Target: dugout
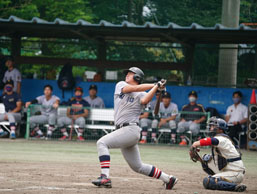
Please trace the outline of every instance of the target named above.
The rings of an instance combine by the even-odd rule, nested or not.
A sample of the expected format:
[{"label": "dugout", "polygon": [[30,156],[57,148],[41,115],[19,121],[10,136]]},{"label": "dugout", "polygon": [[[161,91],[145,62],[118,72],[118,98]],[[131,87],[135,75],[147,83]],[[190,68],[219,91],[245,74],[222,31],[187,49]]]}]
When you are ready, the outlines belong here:
[{"label": "dugout", "polygon": [[[183,72],[185,80],[182,81],[182,86],[185,82],[189,75],[194,78],[193,66],[197,66],[194,62],[196,56],[201,58],[201,51],[208,49],[208,45],[216,45],[210,49],[218,50],[218,44],[248,44],[255,45],[257,42],[257,29],[251,28],[242,24],[237,28],[230,28],[217,24],[212,27],[204,27],[195,23],[189,26],[180,26],[171,22],[165,26],[161,26],[148,22],[143,25],[138,25],[125,21],[120,24],[115,24],[105,21],[95,24],[82,20],[72,23],[57,18],[52,22],[35,17],[30,20],[25,20],[11,15],[8,19],[0,19],[0,37],[1,49],[6,48],[7,52],[1,51],[6,55],[13,55],[17,64],[28,64],[49,65],[55,67],[69,63],[74,66],[86,66],[103,70],[108,69],[123,69],[132,66],[137,66],[145,70],[157,70],[161,69],[167,71],[175,70]],[[30,42],[37,43],[42,50],[48,44],[53,44],[57,43],[63,46],[68,44],[77,45],[86,45],[83,49],[90,50],[93,54],[89,56],[82,55],[78,56],[63,57],[60,53],[56,54],[47,52],[33,54],[23,51]],[[210,96],[208,101],[202,103],[206,106],[210,105],[209,102],[213,102],[212,106],[217,107],[222,113],[221,107],[231,103],[221,97],[230,99],[230,95],[229,88],[205,88],[200,87],[199,92],[209,94],[214,92],[218,97],[212,100]],[[169,54],[166,58],[162,56],[156,57],[152,57],[149,53],[156,53],[155,48],[168,49],[174,48],[180,50],[183,55],[182,59]],[[27,101],[29,96],[34,96],[27,89],[26,83],[33,83],[24,79],[23,89],[23,100]],[[140,49],[129,52],[134,48],[140,48],[145,48],[154,52],[144,53],[144,57],[136,57]],[[185,87],[180,94],[186,96],[191,87]],[[204,76],[201,82],[195,82],[196,85],[206,85],[206,80]],[[112,99],[107,96],[107,106],[112,107]],[[45,83],[48,81],[42,80],[35,80],[33,84]],[[37,87],[35,94],[37,93],[41,94],[41,88]],[[98,83],[104,87],[111,83]],[[248,90],[245,89],[246,96],[250,95]],[[206,71],[212,70],[206,65]],[[253,64],[257,65],[257,59]],[[119,50],[125,49],[123,53]],[[204,48],[200,45],[207,45]],[[109,88],[108,93],[112,93]],[[71,94],[65,96],[69,98]],[[226,49],[235,49],[229,47]],[[125,55],[131,55],[129,58]],[[85,92],[87,87],[85,83]],[[106,90],[103,94],[106,96]],[[257,71],[257,67],[253,72]],[[100,92],[99,96],[103,96]],[[201,71],[201,68],[196,71]],[[175,82],[174,85],[179,85]],[[245,102],[247,105],[248,99]],[[117,55],[112,53],[118,53]]]}]

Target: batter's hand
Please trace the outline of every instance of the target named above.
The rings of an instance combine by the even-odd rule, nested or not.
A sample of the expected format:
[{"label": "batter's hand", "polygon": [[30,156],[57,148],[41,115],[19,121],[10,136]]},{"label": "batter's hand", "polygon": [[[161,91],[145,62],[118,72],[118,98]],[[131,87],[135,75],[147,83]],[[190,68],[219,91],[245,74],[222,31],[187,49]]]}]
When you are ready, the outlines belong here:
[{"label": "batter's hand", "polygon": [[165,85],[166,85],[167,80],[163,79],[157,83],[158,87],[158,91],[165,91],[166,89]]}]

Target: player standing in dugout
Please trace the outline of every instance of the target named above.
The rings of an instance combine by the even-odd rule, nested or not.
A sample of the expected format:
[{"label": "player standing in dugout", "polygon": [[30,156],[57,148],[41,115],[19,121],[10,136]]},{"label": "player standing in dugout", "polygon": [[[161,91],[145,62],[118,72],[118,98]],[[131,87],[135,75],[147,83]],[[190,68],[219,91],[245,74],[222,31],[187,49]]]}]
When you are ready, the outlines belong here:
[{"label": "player standing in dugout", "polygon": [[[99,187],[111,187],[111,179],[109,178],[110,162],[110,156],[109,149],[116,148],[120,148],[125,159],[129,165],[135,172],[158,179],[161,179],[165,184],[166,189],[172,189],[178,179],[172,175],[168,175],[152,165],[142,163],[138,146],[138,142],[140,137],[139,117],[143,109],[151,100],[157,91],[165,89],[165,82],[159,82],[156,84],[141,84],[144,74],[142,70],[136,67],[132,67],[125,71],[126,75],[125,81],[121,81],[116,84],[114,96],[114,116],[116,128],[116,131],[104,136],[97,141],[97,146],[101,169],[101,176],[96,180],[92,181],[93,184]],[[147,90],[151,90],[147,93],[145,91]]]}]

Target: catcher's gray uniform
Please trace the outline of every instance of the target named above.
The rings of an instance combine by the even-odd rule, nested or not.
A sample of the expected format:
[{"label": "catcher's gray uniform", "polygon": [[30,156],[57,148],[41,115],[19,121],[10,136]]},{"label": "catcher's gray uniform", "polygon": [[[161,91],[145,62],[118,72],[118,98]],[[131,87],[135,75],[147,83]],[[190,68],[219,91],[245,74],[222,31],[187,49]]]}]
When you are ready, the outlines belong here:
[{"label": "catcher's gray uniform", "polygon": [[[114,112],[115,123],[118,128],[117,130],[103,137],[97,141],[97,145],[99,158],[102,170],[102,174],[109,176],[110,159],[109,148],[121,148],[122,153],[125,159],[131,168],[136,172],[152,177],[159,178],[165,182],[169,182],[169,176],[158,169],[151,165],[142,163],[140,156],[139,149],[137,144],[139,140],[140,136],[140,129],[138,125],[139,119],[143,107],[145,106],[141,104],[141,98],[147,93],[143,92],[122,93],[122,89],[128,84],[124,81],[120,81],[116,86],[114,96],[114,106],[115,114]],[[126,125],[124,127],[121,125]]]},{"label": "catcher's gray uniform", "polygon": [[15,68],[11,71],[7,70],[4,75],[3,81],[4,83],[9,80],[12,80],[14,84],[14,86],[13,91],[17,92],[17,83],[20,82],[21,82],[21,74],[18,69]]},{"label": "catcher's gray uniform", "polygon": [[41,115],[37,115],[30,117],[30,124],[32,128],[36,127],[37,124],[44,124],[55,125],[56,123],[56,119],[57,111],[53,106],[54,103],[58,100],[60,100],[58,96],[52,95],[50,99],[48,101],[44,95],[43,95],[36,98],[38,102],[38,104],[43,105],[40,107]]}]

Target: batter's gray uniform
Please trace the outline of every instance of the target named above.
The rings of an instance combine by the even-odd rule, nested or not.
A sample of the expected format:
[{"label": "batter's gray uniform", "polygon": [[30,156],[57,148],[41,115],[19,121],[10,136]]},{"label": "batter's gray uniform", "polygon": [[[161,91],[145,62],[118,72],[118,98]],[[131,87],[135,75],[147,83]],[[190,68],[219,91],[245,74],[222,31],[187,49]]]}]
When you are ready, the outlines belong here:
[{"label": "batter's gray uniform", "polygon": [[[170,102],[169,106],[166,108],[163,103],[160,103],[160,107],[159,110],[160,114],[160,118],[168,118],[172,116],[178,115],[178,108],[176,104],[172,102]],[[176,128],[176,124],[175,120],[171,120],[165,124],[160,127],[163,128],[167,128],[174,129]],[[152,124],[152,128],[158,128],[158,123],[159,123],[157,119],[153,120]]]},{"label": "batter's gray uniform", "polygon": [[21,74],[18,69],[15,68],[11,71],[7,70],[4,75],[3,81],[4,83],[8,81],[8,80],[12,80],[14,82],[14,86],[13,91],[17,92],[17,84],[19,81],[20,83],[22,79],[21,78]]},{"label": "batter's gray uniform", "polygon": [[57,110],[53,107],[53,104],[58,100],[60,100],[58,96],[52,95],[50,99],[48,101],[44,95],[43,95],[36,98],[38,102],[38,104],[43,105],[40,107],[41,115],[37,115],[30,117],[30,124],[31,128],[37,127],[35,126],[38,124],[44,124],[55,125],[56,123],[57,114]]},{"label": "batter's gray uniform", "polygon": [[105,108],[105,105],[103,100],[101,99],[103,98],[101,98],[97,96],[97,97],[93,99],[89,96],[85,97],[84,100],[85,100],[89,103],[91,108]]},{"label": "batter's gray uniform", "polygon": [[[138,126],[139,118],[141,112],[144,107],[140,101],[142,97],[147,94],[144,92],[140,92],[122,93],[122,89],[128,84],[124,81],[118,82],[115,88],[114,99],[114,108],[115,112],[114,115],[116,127],[125,123],[130,125],[122,127],[111,133],[102,137],[102,138],[97,141],[98,155],[103,169],[104,165],[109,164],[107,161],[110,157],[109,150],[111,148],[121,148],[122,153],[125,159],[129,165],[134,171],[148,176],[157,177],[156,173],[152,173],[156,168],[151,165],[142,163],[140,156],[139,149],[137,144],[140,138],[140,127]],[[157,173],[159,177],[161,173]]]}]

